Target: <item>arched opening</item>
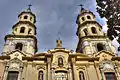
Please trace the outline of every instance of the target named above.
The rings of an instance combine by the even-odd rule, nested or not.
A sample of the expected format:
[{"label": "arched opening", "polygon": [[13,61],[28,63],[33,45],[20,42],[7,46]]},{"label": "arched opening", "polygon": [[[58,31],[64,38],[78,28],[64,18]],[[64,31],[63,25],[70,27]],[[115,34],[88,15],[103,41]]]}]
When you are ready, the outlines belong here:
[{"label": "arched opening", "polygon": [[97,45],[97,50],[99,51],[104,50],[104,48],[103,44],[99,43]]},{"label": "arched opening", "polygon": [[17,43],[15,47],[15,49],[22,50],[23,46],[23,44],[21,43]]},{"label": "arched opening", "polygon": [[28,34],[31,34],[32,29],[30,28],[29,27]]},{"label": "arched opening", "polygon": [[67,71],[55,71],[55,80],[68,80],[68,75]]},{"label": "arched opening", "polygon": [[27,19],[28,17],[29,16],[24,16],[24,19]]},{"label": "arched opening", "polygon": [[95,27],[92,27],[91,29],[93,34],[96,34],[97,32]]},{"label": "arched opening", "polygon": [[38,76],[38,80],[43,80],[43,74],[44,76],[43,71],[39,71]]},{"label": "arched opening", "polygon": [[25,27],[21,27],[20,32],[20,33],[24,33],[25,31]]},{"label": "arched opening", "polygon": [[88,34],[88,32],[86,28],[82,31],[84,31],[86,37]]},{"label": "arched opening", "polygon": [[84,17],[81,18],[83,22],[85,19]]},{"label": "arched opening", "polygon": [[87,16],[87,19],[91,19],[91,17],[89,16]]},{"label": "arched opening", "polygon": [[114,72],[108,72],[104,73],[106,80],[117,80],[116,76]]},{"label": "arched opening", "polygon": [[7,76],[7,80],[18,80],[18,76],[19,72],[15,71],[9,71]]},{"label": "arched opening", "polygon": [[32,17],[30,17],[30,21],[32,21]]},{"label": "arched opening", "polygon": [[63,60],[60,56],[58,59],[58,66],[62,67],[63,65]]},{"label": "arched opening", "polygon": [[15,28],[15,31],[17,31],[17,28]]},{"label": "arched opening", "polygon": [[79,80],[85,80],[84,74],[83,71],[79,71]]}]

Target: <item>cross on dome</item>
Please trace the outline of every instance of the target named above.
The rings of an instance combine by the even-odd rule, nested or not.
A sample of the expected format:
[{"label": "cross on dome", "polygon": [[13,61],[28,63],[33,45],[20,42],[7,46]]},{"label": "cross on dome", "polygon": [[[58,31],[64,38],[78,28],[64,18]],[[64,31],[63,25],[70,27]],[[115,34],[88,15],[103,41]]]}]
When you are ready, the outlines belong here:
[{"label": "cross on dome", "polygon": [[33,5],[29,4],[28,7],[27,11],[30,11],[31,13],[31,6]]}]

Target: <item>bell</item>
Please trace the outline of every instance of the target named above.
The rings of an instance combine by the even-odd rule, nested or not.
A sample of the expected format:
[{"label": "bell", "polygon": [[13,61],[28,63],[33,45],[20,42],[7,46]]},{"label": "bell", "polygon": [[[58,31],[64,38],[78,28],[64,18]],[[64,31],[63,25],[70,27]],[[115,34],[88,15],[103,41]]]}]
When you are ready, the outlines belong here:
[{"label": "bell", "polygon": [[120,51],[120,45],[118,48],[118,51]]}]

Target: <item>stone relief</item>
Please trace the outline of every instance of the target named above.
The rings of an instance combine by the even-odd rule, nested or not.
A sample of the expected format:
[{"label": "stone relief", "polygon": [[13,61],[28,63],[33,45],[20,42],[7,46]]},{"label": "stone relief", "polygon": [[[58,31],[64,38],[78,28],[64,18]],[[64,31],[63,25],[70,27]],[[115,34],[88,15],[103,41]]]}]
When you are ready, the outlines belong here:
[{"label": "stone relief", "polygon": [[103,61],[100,65],[100,69],[103,71],[114,71],[115,65],[109,61]]}]

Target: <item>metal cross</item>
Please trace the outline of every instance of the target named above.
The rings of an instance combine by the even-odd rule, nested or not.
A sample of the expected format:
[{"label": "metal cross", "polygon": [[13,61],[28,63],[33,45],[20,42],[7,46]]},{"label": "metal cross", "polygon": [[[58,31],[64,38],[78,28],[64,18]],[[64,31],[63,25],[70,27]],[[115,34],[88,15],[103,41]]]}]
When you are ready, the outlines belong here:
[{"label": "metal cross", "polygon": [[31,6],[33,5],[29,4],[28,7],[28,11],[31,11]]},{"label": "metal cross", "polygon": [[81,6],[82,9],[84,5],[80,4],[80,5],[77,6]]},{"label": "metal cross", "polygon": [[29,10],[32,5],[30,4],[29,4],[28,7],[29,5]]}]

